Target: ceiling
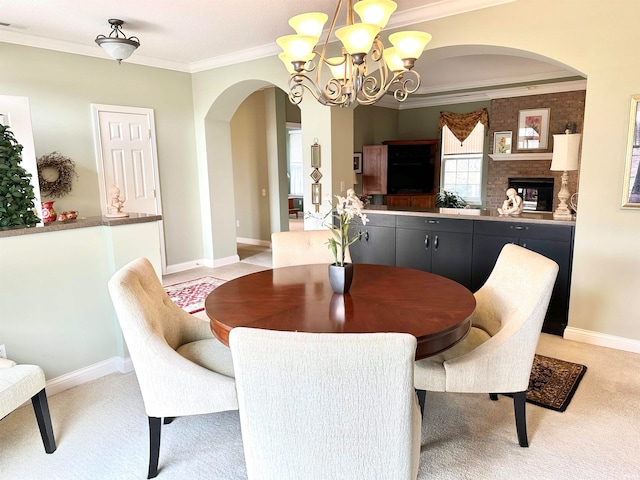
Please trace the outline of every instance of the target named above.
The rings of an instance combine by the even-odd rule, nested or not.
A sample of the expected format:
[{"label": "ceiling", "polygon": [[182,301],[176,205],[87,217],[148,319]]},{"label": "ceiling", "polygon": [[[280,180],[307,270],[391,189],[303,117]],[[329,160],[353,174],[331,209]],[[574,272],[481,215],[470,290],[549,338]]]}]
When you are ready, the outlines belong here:
[{"label": "ceiling", "polygon": [[[280,51],[274,41],[278,36],[294,33],[287,23],[291,16],[308,11],[323,11],[332,18],[337,2],[326,0],[241,0],[234,2],[223,2],[219,0],[112,0],[101,2],[90,0],[0,0],[0,41],[104,58],[106,54],[93,42],[98,34],[109,35],[110,29],[107,20],[114,17],[124,20],[123,32],[128,36],[136,35],[142,44],[126,62],[188,72],[194,72],[276,54]],[[536,58],[528,53],[504,49],[468,46],[427,50],[416,66],[423,79],[419,93],[424,95],[422,103],[434,103],[436,97],[476,98],[480,93],[453,93],[474,89],[553,80],[576,76],[580,74],[547,59]],[[396,0],[398,7],[387,28],[395,28],[510,2],[516,0]]]}]

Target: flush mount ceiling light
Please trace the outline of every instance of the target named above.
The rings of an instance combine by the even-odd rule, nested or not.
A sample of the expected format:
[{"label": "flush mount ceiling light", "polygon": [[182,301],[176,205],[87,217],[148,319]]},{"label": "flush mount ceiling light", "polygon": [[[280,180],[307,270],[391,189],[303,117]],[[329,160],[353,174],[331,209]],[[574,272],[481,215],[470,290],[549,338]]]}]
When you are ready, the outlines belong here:
[{"label": "flush mount ceiling light", "polygon": [[[411,69],[432,37],[429,33],[412,31],[392,33],[388,38],[393,47],[385,48],[380,39],[380,33],[397,7],[396,2],[389,0],[360,0],[355,3],[351,0],[346,1],[346,26],[335,30],[335,34],[342,43],[342,56],[327,58],[327,48],[343,4],[343,0],[339,0],[322,51],[318,52],[316,48],[328,16],[323,13],[308,13],[292,17],[288,22],[298,34],[279,37],[276,42],[284,50],[279,56],[290,73],[289,88],[289,98],[293,104],[301,103],[305,87],[322,105],[335,106],[348,106],[353,103],[368,105],[374,104],[387,93],[392,93],[396,101],[403,101],[420,87],[421,77]],[[328,66],[333,77],[322,86],[321,73],[323,64]],[[354,10],[359,16],[363,23],[354,23]],[[315,70],[315,80],[307,75]]]},{"label": "flush mount ceiling light", "polygon": [[127,59],[140,46],[140,42],[138,38],[134,36],[127,38],[121,29],[124,22],[118,19],[109,19],[108,21],[112,28],[112,30],[109,34],[109,36],[99,35],[96,37],[95,42],[106,51],[109,56],[121,63],[121,61]]}]

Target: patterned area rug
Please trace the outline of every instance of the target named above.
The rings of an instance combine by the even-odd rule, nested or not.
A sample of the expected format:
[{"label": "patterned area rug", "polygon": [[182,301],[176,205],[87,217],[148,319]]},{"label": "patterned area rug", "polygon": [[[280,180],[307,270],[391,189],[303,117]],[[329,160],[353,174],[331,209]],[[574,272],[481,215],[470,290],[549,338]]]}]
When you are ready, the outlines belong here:
[{"label": "patterned area rug", "polygon": [[565,411],[587,369],[586,366],[536,354],[534,360],[528,389],[526,393],[526,401],[542,407],[561,412]]},{"label": "patterned area rug", "polygon": [[204,310],[204,302],[207,296],[211,291],[225,282],[224,280],[209,276],[164,287],[170,298],[180,307],[189,313],[195,313]]}]

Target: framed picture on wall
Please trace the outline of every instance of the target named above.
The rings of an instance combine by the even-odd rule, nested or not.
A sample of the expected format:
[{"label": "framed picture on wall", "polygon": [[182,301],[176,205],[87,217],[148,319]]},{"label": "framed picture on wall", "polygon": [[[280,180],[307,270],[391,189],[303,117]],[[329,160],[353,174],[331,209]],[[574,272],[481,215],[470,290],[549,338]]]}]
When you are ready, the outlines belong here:
[{"label": "framed picture on wall", "polygon": [[493,154],[511,154],[512,132],[510,131],[504,131],[500,132],[495,132],[494,135]]},{"label": "framed picture on wall", "polygon": [[634,95],[631,99],[630,115],[628,131],[628,138],[624,180],[624,186],[622,204],[623,208],[640,208],[640,95]]},{"label": "framed picture on wall", "polygon": [[362,153],[358,152],[353,154],[353,168],[355,173],[362,173]]},{"label": "framed picture on wall", "polygon": [[312,204],[317,205],[321,204],[321,184],[317,183],[315,183],[311,185],[312,189]]},{"label": "framed picture on wall", "polygon": [[548,108],[538,109],[520,110],[519,114],[518,129],[518,150],[539,150],[548,148],[548,140],[550,109]]}]

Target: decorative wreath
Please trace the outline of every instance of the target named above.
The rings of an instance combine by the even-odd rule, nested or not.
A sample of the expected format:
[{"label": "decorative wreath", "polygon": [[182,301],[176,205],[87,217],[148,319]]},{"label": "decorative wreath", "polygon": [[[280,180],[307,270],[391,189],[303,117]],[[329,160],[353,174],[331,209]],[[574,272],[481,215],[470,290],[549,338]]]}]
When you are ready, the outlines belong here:
[{"label": "decorative wreath", "polygon": [[[63,197],[71,192],[73,179],[78,177],[75,171],[75,163],[69,158],[55,151],[49,154],[45,155],[37,159],[37,167],[39,179],[39,184],[42,195],[57,198]],[[58,175],[54,180],[50,181],[44,178],[43,173],[47,169],[57,170]]]}]

